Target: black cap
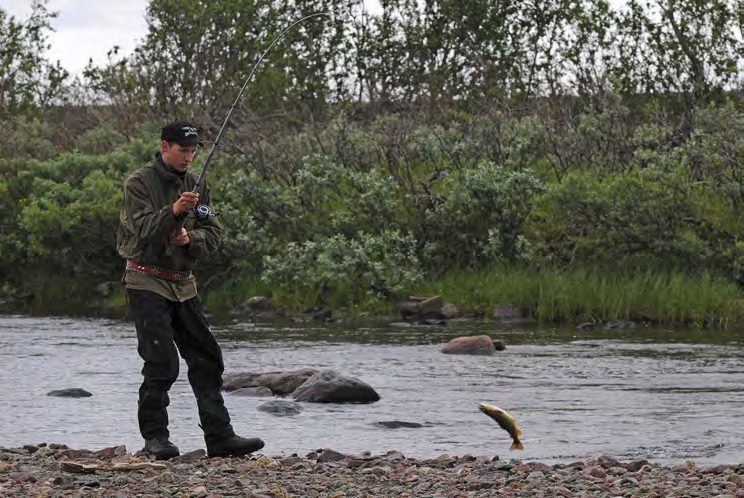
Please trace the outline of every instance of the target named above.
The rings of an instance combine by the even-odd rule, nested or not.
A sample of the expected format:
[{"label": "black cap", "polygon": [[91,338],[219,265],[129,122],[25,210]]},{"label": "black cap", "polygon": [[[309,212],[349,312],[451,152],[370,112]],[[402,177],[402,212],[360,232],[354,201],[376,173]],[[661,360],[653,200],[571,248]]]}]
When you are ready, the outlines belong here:
[{"label": "black cap", "polygon": [[161,130],[161,140],[169,142],[174,142],[184,147],[193,146],[201,146],[203,145],[199,138],[198,129],[190,123],[182,121],[176,121],[165,125]]}]

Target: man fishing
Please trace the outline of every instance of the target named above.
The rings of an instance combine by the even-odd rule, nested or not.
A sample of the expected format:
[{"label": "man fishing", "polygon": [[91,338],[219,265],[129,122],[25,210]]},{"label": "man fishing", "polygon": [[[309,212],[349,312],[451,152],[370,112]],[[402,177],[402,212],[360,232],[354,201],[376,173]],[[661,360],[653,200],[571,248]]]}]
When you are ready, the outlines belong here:
[{"label": "man fishing", "polygon": [[215,252],[221,240],[221,228],[212,208],[209,188],[188,170],[201,143],[196,126],[186,122],[172,122],[162,127],[160,150],[153,163],[132,174],[124,183],[124,198],[117,238],[117,250],[127,262],[123,280],[136,328],[139,354],[144,362],[142,373],[144,378],[139,390],[138,417],[140,432],[145,441],[144,450],[160,460],[169,459],[179,455],[179,449],[169,440],[168,419],[169,391],[179,374],[179,352],[187,364],[189,381],[197,402],[199,416],[209,456],[241,456],[260,450],[265,444],[260,438],[244,438],[235,434],[221,391],[224,366],[221,349],[208,325],[192,271],[197,262]]}]

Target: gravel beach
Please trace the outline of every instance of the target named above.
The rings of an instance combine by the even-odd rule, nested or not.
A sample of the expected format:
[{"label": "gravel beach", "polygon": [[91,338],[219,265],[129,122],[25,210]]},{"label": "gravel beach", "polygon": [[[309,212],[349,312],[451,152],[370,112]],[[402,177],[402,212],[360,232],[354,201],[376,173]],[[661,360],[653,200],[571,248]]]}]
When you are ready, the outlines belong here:
[{"label": "gravel beach", "polygon": [[425,460],[411,459],[394,450],[382,455],[345,455],[329,449],[321,449],[307,455],[275,456],[256,454],[243,458],[207,458],[202,449],[166,462],[152,462],[143,454],[118,446],[95,451],[73,449],[57,444],[40,444],[14,448],[0,448],[0,497],[59,497],[86,496],[123,498],[128,497],[255,497],[480,497],[503,496],[528,497],[724,497],[744,498],[744,464],[699,467],[690,461],[675,467],[661,466],[644,460],[623,462],[601,455],[567,464],[548,465],[543,463],[470,456],[441,456]]}]

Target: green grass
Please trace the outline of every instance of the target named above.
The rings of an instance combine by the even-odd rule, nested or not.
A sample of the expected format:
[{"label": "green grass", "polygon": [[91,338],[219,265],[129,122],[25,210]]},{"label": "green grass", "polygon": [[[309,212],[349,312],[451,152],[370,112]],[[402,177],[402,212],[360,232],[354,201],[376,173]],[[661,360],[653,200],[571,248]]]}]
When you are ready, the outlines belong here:
[{"label": "green grass", "polygon": [[[698,327],[727,327],[744,324],[744,292],[732,281],[705,273],[690,275],[680,272],[611,272],[591,270],[558,271],[503,267],[477,271],[453,273],[401,293],[402,299],[409,294],[421,296],[441,295],[464,312],[484,312],[488,317],[495,306],[517,306],[529,316],[545,323],[574,323],[619,320],[647,321],[652,323]],[[396,300],[377,298],[349,284],[348,288],[329,289],[321,300],[318,292],[295,292],[290,289],[272,288],[257,280],[234,280],[221,286],[201,291],[208,310],[217,314],[226,314],[253,296],[263,296],[293,315],[313,306],[328,305],[336,316],[389,316],[398,314]],[[90,283],[77,282],[73,284],[63,279],[53,279],[37,286],[28,285],[34,291],[33,308],[53,312],[60,307],[70,313],[78,303],[84,311],[99,298],[90,301]],[[102,300],[99,310],[113,312],[125,310],[126,304],[123,288],[116,288],[113,294]]]},{"label": "green grass", "polygon": [[[573,323],[618,320],[646,321],[651,323],[700,327],[726,327],[744,322],[744,295],[734,282],[706,274],[692,275],[666,272],[610,273],[596,270],[546,271],[518,268],[496,268],[491,270],[453,273],[410,290],[410,294],[421,296],[440,295],[463,311],[488,313],[496,306],[512,305],[520,308],[529,316],[545,323]],[[228,311],[253,296],[262,295],[292,314],[320,304],[329,305],[335,316],[376,315],[389,315],[397,313],[397,303],[367,295],[351,287],[328,290],[321,301],[317,293],[298,294],[285,289],[268,288],[265,284],[249,281],[237,281],[228,286],[210,291],[205,300],[208,307],[218,313]]]},{"label": "green grass", "polygon": [[651,321],[655,323],[697,326],[729,326],[744,320],[744,296],[734,282],[704,274],[688,276],[682,273],[663,273],[641,272],[633,274],[615,274],[590,270],[575,270],[563,272],[508,268],[499,268],[488,271],[451,274],[438,280],[421,285],[415,292],[421,295],[439,294],[462,309],[487,311],[498,305],[512,305],[520,308],[532,317],[544,322],[571,322],[617,320],[622,319]]}]

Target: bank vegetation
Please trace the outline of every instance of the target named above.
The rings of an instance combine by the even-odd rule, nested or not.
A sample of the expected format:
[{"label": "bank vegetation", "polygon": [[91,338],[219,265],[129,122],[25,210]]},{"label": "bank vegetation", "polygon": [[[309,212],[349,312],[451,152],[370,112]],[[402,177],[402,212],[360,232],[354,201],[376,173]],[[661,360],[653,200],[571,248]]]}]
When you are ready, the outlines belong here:
[{"label": "bank vegetation", "polygon": [[[123,179],[153,158],[161,124],[176,118],[197,122],[213,140],[253,64],[279,33],[302,16],[323,11],[331,15],[311,18],[292,30],[269,52],[236,109],[207,174],[224,232],[222,250],[198,269],[202,290],[212,308],[226,310],[259,293],[291,309],[329,305],[336,313],[391,312],[406,296],[440,294],[464,311],[482,311],[498,305],[516,306],[537,319],[554,322],[637,318],[656,323],[727,326],[744,320],[742,214],[744,203],[744,53],[742,9],[736,0],[627,1],[621,8],[603,0],[552,0],[509,2],[486,0],[382,0],[380,12],[366,11],[360,1],[316,0],[300,2],[151,0],[147,9],[148,35],[130,55],[112,46],[108,62],[73,76],[46,56],[54,13],[37,1],[29,18],[16,19],[0,9],[0,238],[0,299],[57,311],[100,302],[100,283],[119,281],[123,265],[114,248]],[[120,306],[124,296],[116,285],[106,303]],[[195,159],[198,170],[211,143]]]}]

